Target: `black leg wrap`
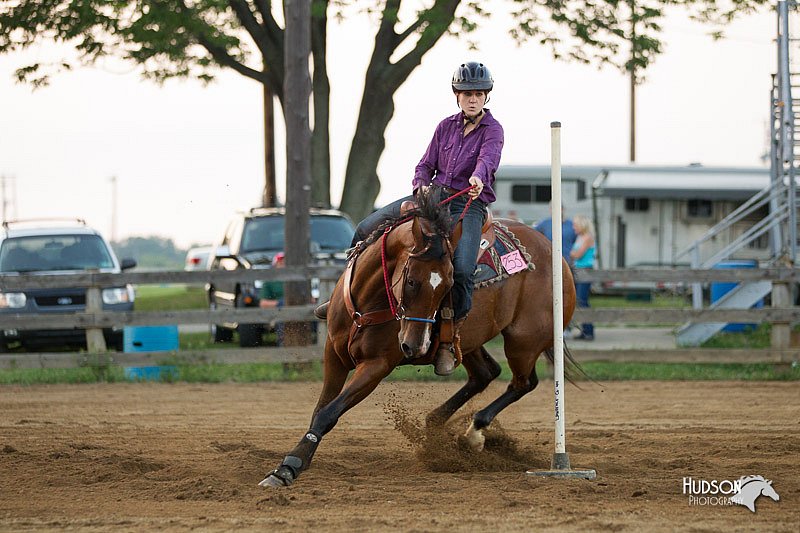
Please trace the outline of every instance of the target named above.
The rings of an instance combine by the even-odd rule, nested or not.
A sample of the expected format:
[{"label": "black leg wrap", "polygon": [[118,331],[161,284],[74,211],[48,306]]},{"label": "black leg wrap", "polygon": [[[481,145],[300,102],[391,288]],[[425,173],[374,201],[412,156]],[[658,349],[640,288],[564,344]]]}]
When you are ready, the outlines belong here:
[{"label": "black leg wrap", "polygon": [[275,487],[288,486],[294,483],[300,472],[307,468],[322,437],[320,434],[313,430],[309,429],[303,437],[297,447],[290,453],[298,455],[287,455],[279,466],[268,474],[261,485]]},{"label": "black leg wrap", "polygon": [[299,473],[303,465],[303,461],[299,457],[291,456],[286,456],[280,466],[268,474],[266,478],[275,477],[285,486],[292,485]]}]

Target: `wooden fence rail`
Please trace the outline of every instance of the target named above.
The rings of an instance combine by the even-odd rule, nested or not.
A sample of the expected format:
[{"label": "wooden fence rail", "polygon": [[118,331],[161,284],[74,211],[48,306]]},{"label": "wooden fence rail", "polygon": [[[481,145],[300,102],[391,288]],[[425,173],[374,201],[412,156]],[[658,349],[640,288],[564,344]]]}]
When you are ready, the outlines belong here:
[{"label": "wooden fence rail", "polygon": [[[48,329],[79,328],[95,334],[103,328],[151,325],[241,323],[265,323],[273,321],[315,321],[312,305],[265,309],[260,308],[145,312],[106,312],[97,305],[80,313],[19,314],[7,309],[0,312],[0,329]],[[127,272],[115,274],[93,272],[71,275],[0,275],[0,292],[37,288],[84,287],[96,297],[102,288],[122,286],[126,284],[181,284],[197,285],[227,280],[251,281],[259,280],[300,281],[317,278],[323,281],[335,281],[342,273],[340,266],[307,266],[309,267],[259,270],[171,272]],[[623,324],[637,323],[680,324],[688,321],[703,322],[761,322],[788,323],[800,321],[800,307],[783,306],[754,309],[627,308],[623,309],[576,309],[575,320]],[[725,269],[703,270],[679,269],[581,270],[577,271],[579,281],[668,282],[676,283],[737,282],[768,280],[781,284],[800,282],[800,270],[788,268],[765,269]],[[728,359],[771,362],[784,362],[798,357],[792,350],[720,350],[725,356],[706,350],[646,350],[639,356],[633,355],[636,351],[614,351],[625,360],[638,359],[668,361],[695,361]],[[318,346],[297,348],[203,350],[186,356],[191,360],[235,362],[249,360],[292,362],[303,360],[318,360],[321,352]],[[79,366],[97,355],[68,354],[9,354],[0,356],[0,368],[56,366]],[[135,364],[164,358],[164,354],[106,354],[114,364]],[[601,350],[578,350],[585,360],[604,360],[610,356]]]}]

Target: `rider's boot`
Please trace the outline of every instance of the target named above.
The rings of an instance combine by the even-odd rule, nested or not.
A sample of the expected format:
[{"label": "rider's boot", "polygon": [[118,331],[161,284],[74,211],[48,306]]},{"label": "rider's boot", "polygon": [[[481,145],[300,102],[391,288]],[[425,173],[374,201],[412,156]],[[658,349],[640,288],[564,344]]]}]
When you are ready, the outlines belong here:
[{"label": "rider's boot", "polygon": [[331,301],[327,301],[317,307],[313,312],[316,317],[320,319],[327,319],[327,313],[330,302]]},{"label": "rider's boot", "polygon": [[436,375],[443,376],[448,376],[452,374],[456,367],[461,363],[462,357],[459,332],[466,319],[466,317],[454,321],[453,343],[441,342],[434,358],[434,371]]}]

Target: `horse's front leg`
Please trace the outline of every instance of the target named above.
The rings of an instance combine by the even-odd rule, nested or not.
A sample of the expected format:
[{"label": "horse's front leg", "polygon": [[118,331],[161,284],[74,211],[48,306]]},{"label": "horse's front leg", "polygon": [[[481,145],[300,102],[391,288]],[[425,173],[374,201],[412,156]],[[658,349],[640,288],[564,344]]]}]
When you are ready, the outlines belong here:
[{"label": "horse's front leg", "polygon": [[[298,444],[289,453],[278,467],[270,473],[258,484],[262,486],[280,487],[291,485],[303,470],[307,469],[323,436],[333,428],[344,413],[369,395],[394,367],[386,359],[372,359],[358,364],[352,377],[337,396],[328,402],[324,402],[327,393],[331,393],[335,385],[334,380],[339,378],[338,373],[329,386],[325,386],[312,419],[310,427]],[[326,365],[325,374],[327,383],[328,367]],[[345,368],[344,377],[348,374]]]}]

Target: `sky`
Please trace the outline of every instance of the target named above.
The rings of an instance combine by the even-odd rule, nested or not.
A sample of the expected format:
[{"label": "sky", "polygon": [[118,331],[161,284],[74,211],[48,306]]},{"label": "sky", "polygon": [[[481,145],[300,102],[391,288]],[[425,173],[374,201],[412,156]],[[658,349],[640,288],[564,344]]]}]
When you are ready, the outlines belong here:
[{"label": "sky", "polygon": [[[173,239],[178,247],[218,242],[233,212],[258,205],[263,187],[263,129],[260,85],[233,72],[223,72],[209,87],[192,80],[172,80],[161,86],[142,80],[136,67],[111,62],[56,75],[49,86],[38,90],[16,83],[12,72],[28,60],[52,57],[53,47],[44,45],[25,52],[0,57],[0,176],[4,176],[5,218],[80,217],[112,239],[155,235]],[[555,61],[548,50],[532,42],[518,47],[507,34],[508,23],[500,16],[490,19],[474,37],[479,49],[471,51],[464,40],[446,36],[433,48],[395,96],[395,115],[386,132],[387,145],[378,169],[382,185],[378,206],[409,193],[413,170],[427,146],[437,122],[458,110],[449,85],[453,69],[463,61],[480,60],[490,67],[496,82],[488,107],[505,128],[505,144],[501,164],[548,164],[550,160],[550,121],[562,122],[562,164],[626,164],[629,156],[629,79],[619,70]],[[768,141],[771,74],[776,71],[775,12],[770,9],[730,24],[724,41],[713,41],[703,26],[690,20],[680,9],[672,9],[663,23],[664,50],[637,89],[637,163],[652,164],[764,167]],[[332,199],[338,205],[375,25],[365,16],[352,16],[330,28],[328,68],[331,77]],[[276,160],[279,200],[285,200],[285,137],[281,114],[276,115]]]}]

